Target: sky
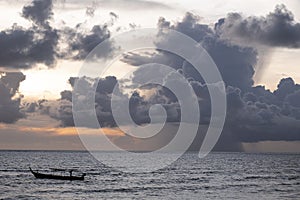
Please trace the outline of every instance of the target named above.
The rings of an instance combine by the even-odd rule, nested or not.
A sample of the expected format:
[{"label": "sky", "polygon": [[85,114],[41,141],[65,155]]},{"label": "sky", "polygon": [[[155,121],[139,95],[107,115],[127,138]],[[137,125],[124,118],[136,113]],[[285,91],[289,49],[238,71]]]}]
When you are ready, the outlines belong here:
[{"label": "sky", "polygon": [[[80,81],[87,85],[92,86],[89,79],[77,77],[90,51],[103,41],[128,31],[143,28],[167,28],[181,32],[192,38],[203,46],[215,62],[226,85],[227,107],[226,121],[222,135],[215,149],[223,151],[249,151],[300,152],[300,84],[300,17],[300,2],[296,0],[239,1],[235,0],[222,1],[194,0],[183,1],[173,0],[160,1],[144,0],[96,0],[90,1],[68,0],[12,0],[0,0],[0,95],[0,149],[85,149],[77,134],[78,129],[93,137],[100,132],[94,127],[87,126],[75,128],[72,113],[72,98],[79,98],[81,94],[73,94],[75,81]],[[136,66],[151,62],[166,64],[179,71],[187,78],[195,93],[201,112],[200,126],[198,136],[200,141],[210,121],[210,103],[206,84],[201,76],[193,72],[190,65],[180,58],[165,52],[142,52],[136,51],[122,57],[113,64],[112,70],[99,80],[96,92],[96,114],[103,133],[125,149],[136,150],[150,150],[158,148],[169,141],[181,118],[177,99],[165,89],[155,85],[137,88],[126,86],[122,75],[134,69],[129,85],[140,85],[140,77],[150,74],[161,79],[159,70],[144,69]],[[121,103],[128,100],[130,104],[130,114],[139,126],[150,123],[148,112],[151,105],[162,104],[168,114],[167,123],[158,136],[146,141],[130,137],[120,130],[113,118],[110,102],[114,86],[119,86],[118,97]],[[108,43],[107,51],[100,55],[98,59],[107,59],[118,50],[113,43]],[[196,139],[191,147],[192,151],[199,149],[200,142]],[[102,143],[103,150],[111,150]],[[162,42],[168,42],[162,34]]]}]

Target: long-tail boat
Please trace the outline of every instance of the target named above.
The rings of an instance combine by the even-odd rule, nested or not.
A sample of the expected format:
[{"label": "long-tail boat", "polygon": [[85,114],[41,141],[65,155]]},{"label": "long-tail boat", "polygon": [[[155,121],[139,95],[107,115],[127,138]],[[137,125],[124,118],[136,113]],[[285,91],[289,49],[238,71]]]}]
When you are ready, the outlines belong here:
[{"label": "long-tail boat", "polygon": [[29,166],[30,171],[36,178],[41,179],[49,179],[66,180],[84,180],[84,178],[86,174],[84,173],[82,173],[79,175],[74,176],[73,173],[73,171],[76,171],[72,169],[71,170],[65,169],[59,169],[49,168],[54,172],[61,172],[67,174],[64,172],[68,172],[70,174],[68,175],[62,175],[51,173],[42,173],[37,170],[32,170]]}]

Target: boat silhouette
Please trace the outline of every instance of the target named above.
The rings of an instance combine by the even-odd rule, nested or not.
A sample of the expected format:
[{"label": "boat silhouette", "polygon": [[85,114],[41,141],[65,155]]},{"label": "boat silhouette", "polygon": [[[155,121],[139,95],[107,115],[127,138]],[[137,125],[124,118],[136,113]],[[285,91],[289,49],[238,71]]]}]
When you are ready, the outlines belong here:
[{"label": "boat silhouette", "polygon": [[49,179],[66,180],[84,180],[85,175],[86,175],[85,173],[81,173],[81,175],[79,176],[75,176],[71,173],[76,170],[60,169],[50,168],[52,171],[57,172],[69,172],[69,175],[59,175],[51,173],[41,173],[37,171],[39,170],[32,170],[29,166],[30,172],[36,177],[34,178],[43,179]]}]

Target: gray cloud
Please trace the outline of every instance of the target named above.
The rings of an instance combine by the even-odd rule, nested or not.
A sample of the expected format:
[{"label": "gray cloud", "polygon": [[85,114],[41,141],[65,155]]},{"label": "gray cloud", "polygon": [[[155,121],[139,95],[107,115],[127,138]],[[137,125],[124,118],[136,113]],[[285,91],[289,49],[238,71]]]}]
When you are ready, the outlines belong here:
[{"label": "gray cloud", "polygon": [[30,68],[34,66],[38,63],[42,63],[46,65],[51,66],[55,63],[56,55],[56,47],[58,43],[59,36],[57,30],[52,28],[49,24],[49,21],[52,17],[52,0],[34,0],[30,5],[24,6],[22,14],[23,17],[33,22],[32,27],[24,28],[15,24],[9,29],[4,30],[0,32],[0,44],[3,49],[0,53],[0,65],[9,68]]},{"label": "gray cloud", "polygon": [[34,102],[27,105],[26,112],[30,112],[32,110],[42,115],[47,115],[54,119],[55,119],[61,122],[60,126],[65,127],[70,126],[74,126],[72,111],[72,102],[66,99],[64,99],[63,92],[62,93],[62,98],[56,101],[52,100],[46,100],[44,99],[37,102]]},{"label": "gray cloud", "polygon": [[64,99],[69,101],[72,102],[72,92],[68,90],[65,90],[60,93],[62,101]]},{"label": "gray cloud", "polygon": [[[227,95],[228,107],[226,121],[222,136],[214,150],[238,151],[242,149],[240,142],[279,141],[291,141],[300,140],[299,130],[300,132],[300,108],[299,101],[300,87],[291,79],[282,79],[274,93],[261,86],[252,87],[246,92],[236,87],[228,86],[226,91]],[[116,92],[119,105],[126,99],[130,98],[129,110],[132,118],[135,123],[140,125],[150,123],[149,109],[152,105],[161,104],[165,109],[167,113],[167,123],[180,123],[180,106],[177,99],[172,92],[163,87],[156,85],[146,85],[139,90],[154,90],[153,94],[147,97],[141,96],[137,91],[130,95],[124,94],[120,90]],[[111,109],[111,95],[114,87],[118,87],[118,80],[114,77],[107,77],[99,80],[95,96],[95,110],[101,127],[114,127],[116,126]],[[74,126],[72,111],[72,101],[71,97],[72,91],[62,91],[60,100],[53,102],[42,102],[41,107],[44,113],[60,121],[62,126]],[[195,141],[191,147],[191,150],[197,150],[204,136],[210,121],[210,98],[208,92],[207,85],[201,83],[197,81],[191,80],[190,82],[197,96],[201,112],[200,130]],[[84,78],[70,78],[69,81],[73,87],[76,82],[80,81],[82,87],[79,91],[91,90],[93,84],[92,79],[83,77]],[[77,94],[77,101],[84,103],[88,97]],[[292,88],[282,96],[282,88]],[[96,128],[91,125],[85,124],[90,128]],[[146,144],[147,142],[141,140],[141,142]],[[169,141],[169,137],[164,139]]]},{"label": "gray cloud", "polygon": [[23,110],[27,113],[33,113],[37,111],[38,104],[35,102],[27,102],[23,103]]},{"label": "gray cloud", "polygon": [[43,30],[39,30],[36,28],[25,29],[21,27],[15,25],[11,29],[5,30],[0,32],[0,45],[4,50],[0,52],[0,64],[5,67],[10,68],[29,68],[33,66],[38,63],[43,63],[49,66],[53,65],[55,62],[55,50],[58,40],[58,35],[56,31],[51,29]]},{"label": "gray cloud", "polygon": [[[256,50],[252,48],[248,48],[230,44],[222,40],[208,25],[202,24],[199,22],[200,17],[189,13],[187,13],[182,20],[173,24],[161,17],[158,23],[158,28],[169,28],[185,34],[201,44],[208,52],[215,62],[226,84],[231,86],[238,87],[244,90],[251,88],[254,82],[253,81],[254,69],[257,62],[257,54]],[[135,53],[127,54],[122,60],[122,61],[136,66],[147,63],[159,63],[167,65],[177,69],[182,69],[185,76],[192,78],[203,83],[203,80],[201,76],[188,62],[184,62],[183,59],[171,53],[158,51],[160,52],[141,54]],[[167,37],[164,41],[162,40],[158,42],[167,42]],[[144,74],[138,71],[135,73]]]},{"label": "gray cloud", "polygon": [[[77,59],[84,59],[89,53],[91,51],[99,44],[110,37],[110,32],[107,27],[108,26],[103,26],[95,25],[90,32],[86,34],[76,33],[73,42],[71,39],[70,45],[70,49],[76,54],[74,58]],[[105,51],[99,52],[98,57],[102,57],[103,58],[108,57],[113,50],[114,48],[113,46],[110,42],[105,49]]]},{"label": "gray cloud", "polygon": [[86,8],[86,15],[92,17],[94,17],[94,14],[98,6],[97,2],[95,1],[93,1],[91,5]]},{"label": "gray cloud", "polygon": [[291,94],[287,95],[285,101],[290,105],[297,108],[300,108],[300,89],[295,92]]},{"label": "gray cloud", "polygon": [[[81,85],[78,89],[79,93],[75,94],[71,91],[66,90],[61,92],[61,98],[56,101],[51,101],[43,100],[38,103],[38,112],[51,116],[51,117],[60,121],[62,126],[74,126],[72,111],[72,94],[76,99],[76,106],[85,105],[87,98],[95,98],[95,108],[97,117],[101,127],[115,127],[116,125],[111,108],[112,94],[114,89],[114,95],[117,96],[117,103],[122,104],[129,101],[129,110],[134,122],[138,124],[150,123],[149,108],[153,105],[160,103],[162,103],[168,114],[167,121],[170,122],[177,122],[180,116],[179,110],[180,108],[177,102],[171,102],[173,101],[166,102],[162,101],[163,98],[167,99],[167,97],[163,97],[163,90],[166,95],[172,96],[164,89],[159,87],[160,95],[153,96],[148,100],[137,91],[134,92],[130,95],[119,90],[119,83],[116,77],[110,76],[100,79],[99,78],[95,96],[90,97],[84,96],[79,92],[81,91],[84,93],[93,94],[93,86],[97,80],[85,77],[77,78],[79,77],[70,77],[69,82],[73,88],[76,83]],[[91,128],[95,128],[94,125],[87,125],[86,126]],[[157,87],[155,86],[149,86],[149,89]],[[121,109],[118,113],[121,115],[123,111]]]},{"label": "gray cloud", "polygon": [[247,44],[252,43],[261,44],[273,47],[277,47],[300,48],[300,23],[296,22],[292,13],[283,5],[277,5],[274,11],[270,13],[265,17],[254,17],[256,16],[244,17],[238,13],[233,13],[229,14],[226,18],[220,20],[216,25],[216,29],[220,34],[222,38],[238,43]]},{"label": "gray cloud", "polygon": [[[273,93],[258,87],[254,87],[251,93],[243,94],[240,89],[233,88],[229,88],[228,93],[228,114],[226,126],[231,129],[235,136],[244,142],[254,142],[270,140],[273,141],[280,141],[284,140],[287,141],[300,140],[300,125],[299,127],[300,118],[299,114],[300,110],[297,106],[294,101],[300,90],[295,90],[289,94],[287,100],[281,100],[282,97],[277,95],[278,91],[282,90],[280,87]],[[285,82],[284,78],[281,82]],[[260,90],[258,93],[256,89]]]},{"label": "gray cloud", "polygon": [[[290,78],[281,80],[276,91],[272,92],[266,89],[262,86],[253,87],[253,77],[257,60],[257,53],[254,47],[246,47],[241,43],[233,43],[224,39],[222,33],[226,34],[226,30],[217,26],[215,30],[211,29],[207,25],[199,23],[199,17],[189,13],[187,13],[185,17],[179,22],[173,24],[163,18],[159,19],[158,28],[170,28],[181,32],[191,37],[202,44],[214,60],[227,86],[228,113],[223,134],[231,138],[236,142],[254,142],[270,140],[276,141],[285,140],[289,141],[296,140],[300,140],[299,113],[299,95],[300,87]],[[190,82],[197,94],[201,112],[201,124],[208,124],[210,120],[210,102],[207,88],[200,74],[188,63],[172,54],[159,51],[155,53],[135,53],[127,54],[122,61],[136,66],[147,63],[160,63],[168,65],[180,71]],[[272,26],[276,26],[275,21],[284,16],[286,17],[284,21],[289,19],[290,13],[283,7],[277,7],[275,13],[271,13],[265,20]],[[138,82],[147,74],[144,68],[136,71],[132,80]],[[219,20],[219,24],[225,24],[227,19]],[[233,32],[235,27],[227,26],[228,29],[233,28]],[[156,69],[152,74],[159,73]],[[220,143],[224,143],[224,136]],[[165,42],[163,39],[158,42]],[[272,40],[276,38],[268,38]],[[255,33],[250,34],[255,36]]]},{"label": "gray cloud", "polygon": [[[53,4],[52,0],[33,0],[30,4],[23,7],[22,13],[22,17],[32,22],[32,26],[27,28],[22,27],[15,24],[10,28],[0,31],[0,46],[4,49],[0,53],[0,66],[8,68],[29,68],[33,67],[37,64],[44,64],[50,67],[54,66],[58,58],[65,59],[72,59],[79,60],[84,59],[91,50],[106,39],[110,37],[110,32],[107,25],[95,25],[92,29],[88,31],[80,29],[80,24],[73,28],[64,26],[59,29],[52,28],[49,21],[52,20],[54,14],[52,8],[53,8]],[[98,56],[104,58],[110,55],[114,50],[113,44],[108,44],[105,52],[100,52]],[[65,46],[65,50],[61,48]]]},{"label": "gray cloud", "polygon": [[6,73],[1,73],[0,76],[0,123],[13,123],[17,121],[19,119],[25,117],[25,116],[21,111],[20,107],[21,95],[18,95],[18,90],[20,82],[24,81],[25,77],[22,73],[18,72],[8,72]]},{"label": "gray cloud", "polygon": [[32,21],[39,26],[49,26],[49,24],[48,20],[52,18],[53,14],[52,7],[53,7],[53,3],[52,0],[33,0],[31,4],[23,7],[22,14],[23,17]]},{"label": "gray cloud", "polygon": [[109,15],[115,19],[118,19],[119,17],[116,13],[112,12],[108,13],[111,14]]},{"label": "gray cloud", "polygon": [[[228,109],[226,122],[222,137],[218,145],[219,150],[230,150],[232,146],[236,149],[240,149],[240,142],[254,142],[271,140],[276,141],[286,140],[287,141],[300,140],[300,110],[298,101],[300,88],[291,78],[281,80],[277,88],[273,93],[262,86],[253,86],[253,77],[257,60],[257,54],[256,49],[225,41],[220,31],[226,31],[218,27],[214,30],[208,26],[199,22],[199,17],[188,12],[182,20],[173,24],[163,18],[158,21],[158,28],[168,28],[176,30],[188,35],[200,43],[209,53],[217,65],[226,84],[227,91]],[[202,78],[189,63],[174,54],[158,51],[156,52],[130,53],[125,56],[122,61],[136,66],[147,63],[161,63],[172,67],[185,76],[192,86],[197,96],[201,112],[201,123],[202,128],[208,125],[210,120],[210,101],[207,87]],[[131,116],[137,124],[150,123],[149,108],[155,104],[161,104],[166,109],[168,116],[167,122],[180,122],[180,107],[174,94],[162,87],[154,85],[147,85],[139,90],[153,90],[150,97],[143,96],[141,92],[136,91],[129,95],[120,90],[117,91],[117,98],[120,104],[129,99]],[[114,77],[107,77],[99,80],[95,96],[95,108],[100,126],[112,127],[116,126],[111,110],[111,101],[112,89],[119,86],[120,82]],[[72,91],[62,91],[61,99],[53,103],[45,101],[40,103],[40,110],[54,118],[61,121],[62,126],[73,126],[72,112]],[[76,37],[73,49],[78,51],[77,58],[81,58],[95,43],[85,46],[81,52],[77,46],[83,46],[87,43],[81,41],[100,41],[104,28],[100,27],[94,27],[90,34]],[[132,80],[135,85],[146,79],[150,73],[159,79],[159,70],[147,72],[142,68],[135,72]],[[68,79],[73,88],[76,81],[81,81],[81,91],[89,91],[94,85],[95,80],[85,77]],[[94,98],[84,96],[80,94],[73,94],[84,105],[86,98]],[[168,38],[164,39],[158,42],[168,42]],[[199,147],[199,141],[194,144]],[[278,16],[283,15],[280,10]],[[225,23],[221,19],[220,24]],[[97,32],[101,37],[97,38]]]},{"label": "gray cloud", "polygon": [[298,90],[300,90],[300,85],[296,84],[292,78],[286,78],[281,80],[277,87],[278,87],[276,91],[274,93],[281,101],[283,100],[289,95],[293,93]]}]

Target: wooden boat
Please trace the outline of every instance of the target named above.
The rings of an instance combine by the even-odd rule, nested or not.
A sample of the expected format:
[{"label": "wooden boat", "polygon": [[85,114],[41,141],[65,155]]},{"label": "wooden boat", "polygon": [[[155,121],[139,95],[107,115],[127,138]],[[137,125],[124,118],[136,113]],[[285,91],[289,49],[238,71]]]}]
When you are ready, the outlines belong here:
[{"label": "wooden boat", "polygon": [[45,173],[41,173],[36,170],[35,171],[33,170],[29,167],[29,168],[31,172],[36,178],[41,179],[49,179],[66,180],[84,180],[85,175],[86,175],[85,173],[81,173],[81,175],[79,176],[73,176],[72,174],[74,170],[58,169],[51,169],[52,171],[61,172],[69,172],[69,175],[59,175],[51,173],[47,174]]}]

